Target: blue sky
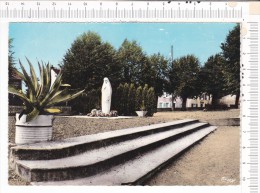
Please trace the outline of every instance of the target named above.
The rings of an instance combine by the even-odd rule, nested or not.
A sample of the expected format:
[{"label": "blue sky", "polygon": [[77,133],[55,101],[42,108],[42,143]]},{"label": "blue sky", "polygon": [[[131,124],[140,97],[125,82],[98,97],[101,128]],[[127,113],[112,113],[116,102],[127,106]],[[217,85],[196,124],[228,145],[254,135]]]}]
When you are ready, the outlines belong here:
[{"label": "blue sky", "polygon": [[13,38],[13,51],[15,52],[14,59],[19,59],[24,63],[26,63],[25,56],[29,58],[33,64],[37,64],[37,60],[50,63],[55,66],[62,61],[63,56],[70,47],[74,40],[80,35],[85,32],[92,31],[97,32],[102,38],[102,40],[110,43],[117,49],[119,48],[125,38],[129,40],[136,40],[142,47],[145,53],[149,55],[159,52],[166,57],[170,59],[171,44],[174,48],[174,59],[189,54],[193,54],[198,57],[202,65],[204,64],[208,57],[221,51],[220,47],[221,43],[225,41],[225,38],[230,30],[237,24],[233,23],[11,23],[9,30],[10,38]]}]

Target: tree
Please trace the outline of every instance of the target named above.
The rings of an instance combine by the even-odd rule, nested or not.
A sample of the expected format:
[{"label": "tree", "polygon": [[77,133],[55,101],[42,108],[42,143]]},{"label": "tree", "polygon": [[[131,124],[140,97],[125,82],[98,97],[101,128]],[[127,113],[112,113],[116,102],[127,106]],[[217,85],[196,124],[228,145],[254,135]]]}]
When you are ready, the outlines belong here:
[{"label": "tree", "polygon": [[219,54],[217,54],[213,56],[210,56],[205,64],[202,68],[200,75],[200,81],[203,88],[203,89],[207,94],[212,95],[212,104],[213,108],[216,108],[219,99],[224,96],[226,92],[224,90],[224,83],[222,67],[225,62],[224,58]]},{"label": "tree", "polygon": [[124,113],[124,104],[123,106],[124,99],[122,97],[123,92],[124,88],[124,85],[122,84],[120,84],[117,88],[115,96],[114,94],[112,95],[116,97],[112,99],[112,103],[114,101],[116,102],[115,107],[116,105],[115,109],[118,111],[118,115],[119,113],[120,115]]},{"label": "tree", "polygon": [[138,111],[141,109],[143,99],[142,96],[142,86],[139,86],[136,91],[135,100],[136,101],[135,104],[135,110]]},{"label": "tree", "polygon": [[12,50],[13,47],[12,42],[13,44],[13,39],[9,39],[8,46],[9,47],[8,54],[8,73],[9,79],[12,77],[13,73],[17,70],[15,66],[16,63],[15,62],[14,55],[13,57],[14,53]]},{"label": "tree", "polygon": [[147,62],[145,54],[144,54],[141,46],[135,41],[130,42],[126,39],[125,39],[118,51],[118,57],[121,64],[122,69],[121,74],[122,72],[123,82],[133,83],[136,85],[140,84],[140,76],[141,78],[144,72],[144,69],[142,70],[143,67]]},{"label": "tree", "polygon": [[148,89],[147,96],[147,112],[148,110],[147,115],[149,116],[153,116],[153,115],[156,111],[157,107],[156,106],[157,102],[157,98],[155,94],[155,91],[153,87],[151,87]]},{"label": "tree", "polygon": [[174,60],[171,67],[170,66],[168,77],[169,75],[169,83],[172,87],[171,90],[175,92],[174,93],[182,98],[182,109],[186,111],[186,107],[187,97],[191,98],[195,97],[200,93],[199,80],[200,64],[198,58],[197,58],[193,55],[188,55]]},{"label": "tree", "polygon": [[135,95],[136,91],[135,87],[133,83],[131,83],[129,88],[128,97],[128,109],[129,115],[134,115],[135,111]]},{"label": "tree", "polygon": [[147,108],[148,102],[148,97],[147,93],[148,95],[148,90],[149,88],[147,84],[145,84],[142,90],[142,101],[144,104],[145,108]]},{"label": "tree", "polygon": [[145,83],[149,84],[150,86],[154,87],[155,94],[157,97],[162,95],[167,83],[166,77],[167,75],[167,70],[169,61],[163,56],[159,53],[155,54],[153,54],[153,55],[149,57],[149,62],[151,69],[150,73],[147,73],[147,79]]},{"label": "tree", "polygon": [[[88,32],[81,35],[72,43],[71,47],[64,56],[61,66],[62,66],[64,75],[64,81],[71,85],[71,89],[85,89],[87,96],[78,106],[77,111],[83,112],[83,108],[89,111],[93,108],[97,108],[101,104],[99,99],[101,95],[101,88],[103,81],[104,77],[108,77],[112,85],[112,88],[117,88],[120,81],[120,74],[121,70],[120,65],[117,58],[117,53],[115,49],[107,42],[103,42],[101,38],[97,33],[92,32]],[[88,106],[92,108],[89,108],[85,105],[90,103],[88,101],[97,101]],[[96,96],[88,94],[90,93],[96,93]],[[82,99],[80,97],[76,100],[80,101]],[[73,108],[73,104],[71,103],[71,104]]]},{"label": "tree", "polygon": [[238,23],[234,28],[234,29],[230,31],[226,38],[225,42],[221,44],[222,54],[226,61],[224,66],[223,64],[223,72],[224,76],[223,76],[225,83],[225,89],[229,94],[236,95],[235,106],[238,108],[239,99],[240,95],[240,26]]},{"label": "tree", "polygon": [[122,95],[121,98],[122,108],[123,112],[122,110],[123,115],[127,115],[129,114],[128,107],[128,101],[129,85],[126,83],[125,82],[123,89]]},{"label": "tree", "polygon": [[101,37],[96,33],[92,32],[88,32],[81,35],[72,43],[71,47],[64,56],[62,64],[64,75],[64,80],[70,84],[71,84],[72,88],[84,88],[88,91],[94,89],[100,88],[103,82],[103,78],[109,75],[110,83],[119,82],[120,66],[117,60],[116,51],[110,44],[106,42],[102,42]]}]

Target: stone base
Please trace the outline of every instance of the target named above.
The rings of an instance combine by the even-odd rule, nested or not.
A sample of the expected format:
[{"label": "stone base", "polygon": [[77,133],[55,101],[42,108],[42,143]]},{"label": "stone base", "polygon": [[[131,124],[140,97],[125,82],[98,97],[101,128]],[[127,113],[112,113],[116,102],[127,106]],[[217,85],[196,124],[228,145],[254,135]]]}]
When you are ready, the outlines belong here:
[{"label": "stone base", "polygon": [[95,119],[129,119],[134,118],[136,117],[128,116],[124,116],[110,117],[94,117],[83,115],[82,116],[78,115],[76,116],[58,116],[61,117],[78,118],[82,118]]}]

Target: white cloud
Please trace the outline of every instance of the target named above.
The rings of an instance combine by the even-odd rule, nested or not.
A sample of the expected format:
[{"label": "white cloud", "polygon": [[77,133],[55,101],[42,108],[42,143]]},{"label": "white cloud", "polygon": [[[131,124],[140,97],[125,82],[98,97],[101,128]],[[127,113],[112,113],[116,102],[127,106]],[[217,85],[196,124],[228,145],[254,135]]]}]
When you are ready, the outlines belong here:
[{"label": "white cloud", "polygon": [[166,29],[160,28],[159,31],[164,31]]}]

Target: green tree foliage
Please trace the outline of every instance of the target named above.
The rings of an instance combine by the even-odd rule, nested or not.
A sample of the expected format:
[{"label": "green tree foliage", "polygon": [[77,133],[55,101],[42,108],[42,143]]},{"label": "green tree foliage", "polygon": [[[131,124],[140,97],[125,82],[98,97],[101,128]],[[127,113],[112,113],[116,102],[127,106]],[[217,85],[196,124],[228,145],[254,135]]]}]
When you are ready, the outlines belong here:
[{"label": "green tree foliage", "polygon": [[153,55],[149,57],[150,71],[147,72],[145,83],[149,84],[150,86],[154,87],[155,93],[157,97],[162,95],[167,83],[166,78],[165,78],[167,75],[167,70],[169,61],[163,56],[159,53],[155,54],[153,54]]},{"label": "green tree foliage", "polygon": [[147,96],[147,112],[148,110],[147,115],[150,116],[154,116],[152,115],[156,112],[157,106],[157,98],[155,94],[155,91],[153,87],[151,87],[148,89]]},{"label": "green tree foliage", "polygon": [[149,88],[147,84],[145,84],[142,90],[142,101],[144,101],[144,105],[147,110],[148,101],[148,97],[147,93],[148,95],[148,90]]},{"label": "green tree foliage", "polygon": [[125,82],[133,83],[136,85],[140,84],[141,78],[144,75],[145,67],[147,67],[147,60],[145,54],[144,54],[141,46],[135,41],[130,42],[126,39],[125,39],[118,51],[118,57],[121,64],[122,70],[122,81]]},{"label": "green tree foliage", "polygon": [[119,115],[135,115],[135,111],[139,111],[142,110],[142,106],[146,107],[145,108],[144,110],[148,111],[147,115],[149,116],[153,116],[153,115],[156,111],[156,106],[157,102],[155,92],[153,87],[149,88],[147,84],[144,87],[140,86],[136,89],[133,83],[130,84],[126,83],[124,85],[120,84],[116,90],[115,96],[117,97],[118,101],[116,104],[115,109],[117,109]]},{"label": "green tree foliage", "polygon": [[195,97],[201,92],[201,88],[199,85],[199,80],[200,64],[198,58],[197,58],[193,55],[188,55],[174,60],[171,67],[170,66],[168,77],[169,75],[169,79],[170,85],[173,87],[170,89],[174,90],[174,93],[182,98],[182,109],[186,111],[186,106],[187,98],[191,98]]},{"label": "green tree foliage", "polygon": [[92,92],[98,94],[95,96],[91,96],[88,94],[86,98],[85,104],[82,98],[82,104],[77,106],[81,109],[77,108],[74,110],[83,112],[86,108],[87,100],[92,101],[96,101],[87,111],[91,111],[91,108],[100,106],[100,101],[96,98],[101,96],[101,88],[103,81],[103,77],[108,77],[112,85],[111,86],[116,88],[120,81],[120,77],[121,70],[120,65],[117,58],[117,53],[115,49],[108,43],[102,41],[101,37],[97,34],[93,32],[89,32],[81,35],[72,43],[71,48],[67,52],[64,57],[61,65],[63,69],[64,75],[64,80],[70,84],[73,89],[85,89],[86,93]]},{"label": "green tree foliage", "polygon": [[224,78],[225,82],[225,90],[230,94],[236,95],[236,99],[235,106],[238,107],[238,105],[240,94],[240,26],[241,25],[237,24],[234,29],[230,31],[226,38],[225,42],[221,44],[222,54],[226,61],[225,65],[223,65]]},{"label": "green tree foliage", "polygon": [[135,105],[135,110],[137,111],[141,109],[142,103],[142,99],[143,101],[142,96],[142,86],[139,86],[136,91],[135,102],[136,100]]},{"label": "green tree foliage", "polygon": [[123,108],[123,115],[129,115],[128,101],[129,85],[126,83],[125,82],[123,89],[122,95],[121,97],[121,101]]},{"label": "green tree foliage", "polygon": [[224,58],[219,54],[217,54],[213,56],[210,56],[205,64],[202,68],[200,75],[201,86],[203,87],[203,91],[207,93],[208,94],[212,95],[212,104],[213,108],[216,108],[218,104],[218,100],[226,94],[224,90],[224,83],[222,67],[225,62]]},{"label": "green tree foliage", "polygon": [[134,115],[135,109],[135,97],[136,91],[135,87],[133,83],[131,83],[129,88],[128,97],[128,111],[130,115]]},{"label": "green tree foliage", "polygon": [[122,99],[123,89],[124,91],[124,86],[125,85],[121,84],[117,87],[116,92],[113,93],[112,98],[113,96],[112,101],[116,101],[114,109],[116,109],[120,115],[124,113],[124,102],[123,104],[124,100]]},{"label": "green tree foliage", "polygon": [[16,62],[15,64],[14,53],[12,50],[13,47],[12,42],[13,44],[13,39],[9,39],[8,46],[9,47],[8,54],[8,75],[10,79],[12,75],[16,70],[17,70],[15,66]]}]

